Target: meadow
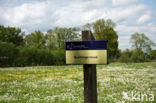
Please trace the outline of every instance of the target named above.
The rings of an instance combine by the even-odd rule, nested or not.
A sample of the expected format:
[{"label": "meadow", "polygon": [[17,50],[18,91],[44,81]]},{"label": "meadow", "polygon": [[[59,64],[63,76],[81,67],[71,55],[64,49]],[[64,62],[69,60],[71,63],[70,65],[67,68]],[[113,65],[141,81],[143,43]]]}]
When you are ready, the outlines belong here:
[{"label": "meadow", "polygon": [[[18,67],[0,68],[0,103],[84,103],[83,90],[83,65],[69,65],[67,66],[44,66],[22,67]],[[148,63],[130,63],[126,64],[124,63],[120,63],[105,65],[97,65],[97,81],[98,99],[98,103],[141,103],[156,103],[156,98],[152,99],[152,95],[156,96],[156,63],[152,62]],[[133,94],[137,99],[135,100],[131,99]],[[145,96],[142,99],[142,93]]]}]

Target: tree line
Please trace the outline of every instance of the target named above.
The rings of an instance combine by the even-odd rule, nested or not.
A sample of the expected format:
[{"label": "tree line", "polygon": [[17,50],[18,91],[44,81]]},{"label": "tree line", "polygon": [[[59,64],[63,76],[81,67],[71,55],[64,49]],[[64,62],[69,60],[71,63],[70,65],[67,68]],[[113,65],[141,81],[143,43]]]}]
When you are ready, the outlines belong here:
[{"label": "tree line", "polygon": [[77,40],[79,39],[79,33],[77,33],[78,29],[79,28],[66,28],[56,27],[52,30],[53,29],[48,30],[45,34],[38,30],[29,34],[24,34],[26,33],[22,32],[20,28],[10,27],[5,27],[1,25],[0,28],[0,66],[24,66],[43,65],[58,65],[65,64],[65,43],[66,41]]},{"label": "tree line", "polygon": [[132,43],[132,47],[131,51],[130,49],[127,49],[121,52],[121,54],[120,59],[119,57],[120,62],[145,62],[152,61],[156,60],[156,50],[152,50],[152,46],[155,46],[155,43],[147,37],[144,33],[140,33],[136,32],[137,33],[132,34],[130,40],[131,45]]},{"label": "tree line", "polygon": [[[85,24],[82,28],[74,27],[69,28],[63,27],[54,27],[53,29],[49,29],[46,33],[44,33],[39,30],[33,32],[29,34],[22,32],[20,28],[10,27],[5,27],[2,25],[0,25],[0,65],[1,67],[12,66],[20,66],[53,65],[64,65],[65,63],[65,42],[68,41],[77,41],[81,40],[81,31],[84,30],[91,30],[95,36],[96,40],[108,40],[108,46],[107,44],[108,54],[108,61],[110,62],[114,61],[127,62],[140,62],[147,61],[146,58],[146,53],[150,54],[150,59],[156,59],[156,51],[151,49],[151,46],[155,45],[150,39],[143,34],[136,33],[132,35],[131,40],[131,41],[133,48],[132,50],[126,49],[128,50],[122,51],[118,48],[118,35],[116,31],[114,29],[116,25],[113,21],[109,19],[105,20],[104,19],[100,19],[94,22]],[[141,53],[141,55],[140,59],[137,54],[138,52],[139,56]]]}]

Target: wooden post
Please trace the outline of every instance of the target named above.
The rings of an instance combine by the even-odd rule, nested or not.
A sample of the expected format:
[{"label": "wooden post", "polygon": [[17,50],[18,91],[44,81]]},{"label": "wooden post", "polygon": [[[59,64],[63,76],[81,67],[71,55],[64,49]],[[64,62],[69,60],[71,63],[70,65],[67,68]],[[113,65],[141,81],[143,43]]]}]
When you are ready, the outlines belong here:
[{"label": "wooden post", "polygon": [[[83,65],[84,81],[84,102],[87,103],[97,103],[97,82],[96,69],[96,65],[94,64],[85,64]],[[82,31],[82,40],[85,41],[91,40],[95,40],[94,36],[92,35],[91,31]]]}]

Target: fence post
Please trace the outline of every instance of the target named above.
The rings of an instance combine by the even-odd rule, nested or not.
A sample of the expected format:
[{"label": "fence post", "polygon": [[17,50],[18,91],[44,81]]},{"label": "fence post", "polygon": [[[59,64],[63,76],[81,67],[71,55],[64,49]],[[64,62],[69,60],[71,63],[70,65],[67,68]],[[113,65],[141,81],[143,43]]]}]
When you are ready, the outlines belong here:
[{"label": "fence post", "polygon": [[[94,64],[84,64],[83,66],[84,82],[84,102],[87,103],[97,103],[97,82],[96,69],[96,65]],[[82,31],[82,40],[85,41],[91,40],[95,40],[94,36],[92,35],[91,31]]]}]

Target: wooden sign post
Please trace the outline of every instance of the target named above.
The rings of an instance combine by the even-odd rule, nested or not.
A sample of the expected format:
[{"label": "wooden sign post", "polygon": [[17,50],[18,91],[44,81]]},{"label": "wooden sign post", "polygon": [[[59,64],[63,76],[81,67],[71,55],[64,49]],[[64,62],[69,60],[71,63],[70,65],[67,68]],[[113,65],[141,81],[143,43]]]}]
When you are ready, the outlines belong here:
[{"label": "wooden sign post", "polygon": [[95,39],[91,32],[92,31],[82,31],[82,41],[72,41],[66,42],[66,64],[78,64],[83,65],[84,83],[84,102],[87,103],[97,103],[97,83],[96,68],[96,64],[107,64],[107,40],[97,41]]},{"label": "wooden sign post", "polygon": [[[97,103],[97,83],[96,68],[96,64],[85,64],[83,65],[84,81],[84,102],[87,103]],[[94,36],[92,35],[91,31],[82,31],[82,40],[85,41],[91,40],[95,40]]]}]

